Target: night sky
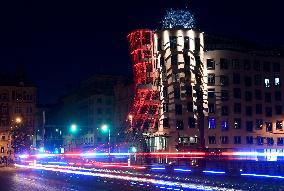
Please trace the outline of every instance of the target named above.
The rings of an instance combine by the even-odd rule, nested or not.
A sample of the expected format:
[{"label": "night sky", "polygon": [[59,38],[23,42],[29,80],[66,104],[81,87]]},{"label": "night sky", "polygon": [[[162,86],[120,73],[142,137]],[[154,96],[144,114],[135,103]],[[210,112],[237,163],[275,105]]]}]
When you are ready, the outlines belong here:
[{"label": "night sky", "polygon": [[52,103],[70,87],[75,86],[82,80],[93,74],[119,74],[131,76],[132,72],[126,38],[128,31],[137,28],[148,28],[157,29],[161,27],[159,23],[166,10],[170,8],[188,8],[195,15],[199,28],[208,33],[239,37],[262,43],[275,45],[284,44],[284,27],[283,21],[284,15],[283,6],[280,0],[260,1],[238,0],[202,0],[180,1],[176,0],[128,1],[113,1],[104,0],[97,3],[93,0],[88,3],[81,1],[56,1],[56,3],[45,3],[41,2],[27,4],[17,3],[7,6],[1,6],[2,14],[0,32],[0,73],[12,73],[18,67],[26,68],[29,81],[38,86],[38,93],[39,103]]}]

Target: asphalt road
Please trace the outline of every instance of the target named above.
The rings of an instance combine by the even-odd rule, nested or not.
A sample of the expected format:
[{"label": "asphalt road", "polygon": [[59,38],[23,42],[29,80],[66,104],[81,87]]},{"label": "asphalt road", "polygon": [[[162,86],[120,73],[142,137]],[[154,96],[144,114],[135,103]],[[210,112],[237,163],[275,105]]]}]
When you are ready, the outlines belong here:
[{"label": "asphalt road", "polygon": [[118,190],[122,191],[139,190],[156,190],[155,185],[149,185],[147,188],[147,185],[131,184],[131,182],[125,181],[115,181],[111,179],[85,176],[79,175],[75,175],[53,172],[49,172],[37,170],[38,171],[27,169],[20,170],[10,169],[0,169],[0,190],[3,191],[107,191]]},{"label": "asphalt road", "polygon": [[[99,177],[80,175],[41,170],[27,169],[5,168],[0,168],[0,191],[66,191],[110,191],[114,190],[123,191],[128,191],[135,190],[140,191],[165,190],[169,190],[168,187],[164,187],[160,185],[142,182],[138,182],[107,177]],[[194,176],[186,176],[187,178],[186,182],[196,185],[209,185],[212,187],[224,188],[220,190],[229,190],[233,188],[235,190],[253,190],[258,191],[262,190],[267,191],[284,191],[284,181],[271,179],[237,178],[218,176],[204,176],[200,177]],[[204,190],[204,189],[183,188],[178,191],[182,191]],[[131,178],[137,175],[129,175]],[[175,191],[175,187],[170,190]],[[180,181],[185,182],[180,179],[176,181]],[[166,174],[162,176],[167,176]],[[157,178],[161,179],[161,177]]]}]

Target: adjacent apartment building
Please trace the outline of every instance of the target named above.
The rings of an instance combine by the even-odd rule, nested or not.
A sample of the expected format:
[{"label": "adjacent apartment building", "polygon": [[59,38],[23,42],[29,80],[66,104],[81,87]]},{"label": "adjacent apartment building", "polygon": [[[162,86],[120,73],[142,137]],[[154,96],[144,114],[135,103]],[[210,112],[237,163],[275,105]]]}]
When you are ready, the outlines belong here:
[{"label": "adjacent apartment building", "polygon": [[11,133],[11,129],[16,128],[25,128],[25,133],[29,134],[32,144],[32,137],[34,133],[36,104],[36,87],[32,86],[27,86],[22,83],[18,85],[1,85],[0,88],[0,157],[9,157],[13,154],[13,150],[11,147],[12,137]]}]

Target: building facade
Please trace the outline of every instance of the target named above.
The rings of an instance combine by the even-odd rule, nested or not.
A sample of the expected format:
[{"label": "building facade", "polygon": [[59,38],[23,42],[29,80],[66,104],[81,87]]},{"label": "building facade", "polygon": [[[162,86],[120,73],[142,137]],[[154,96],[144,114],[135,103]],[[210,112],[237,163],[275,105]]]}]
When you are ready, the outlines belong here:
[{"label": "building facade", "polygon": [[282,77],[284,73],[283,63],[284,59],[276,56],[265,56],[253,53],[227,50],[210,50],[205,53],[205,59],[206,67],[204,72],[207,77],[208,111],[208,117],[205,124],[205,137],[206,147],[210,150],[214,149],[227,150],[258,151],[270,152],[283,151],[283,140],[284,136],[283,127],[283,92]]},{"label": "building facade", "polygon": [[233,43],[218,39],[207,38],[203,32],[190,29],[164,29],[153,32],[153,56],[159,75],[158,87],[160,94],[159,126],[151,135],[143,134],[148,141],[148,146],[151,151],[189,151],[193,150],[222,151],[237,151],[283,152],[283,93],[282,78],[284,70],[283,65],[284,59],[272,51],[258,50],[248,44],[244,45],[238,41]]},{"label": "building facade", "polygon": [[23,128],[25,134],[29,135],[32,145],[32,138],[34,133],[36,105],[36,88],[32,86],[25,86],[23,84],[15,86],[16,85],[6,86],[0,86],[0,146],[0,157],[9,157],[13,154],[13,150],[11,147],[12,139],[12,135],[11,130],[15,128]]},{"label": "building facade", "polygon": [[[128,105],[119,106],[116,103],[120,98],[115,97],[119,94],[119,91],[124,91],[124,89],[117,89],[118,87],[125,88],[123,85],[118,85],[124,83],[125,78],[121,76],[100,75],[96,75],[82,82],[78,88],[61,99],[60,114],[61,117],[53,121],[48,119],[46,126],[50,126],[51,131],[55,131],[56,125],[63,134],[63,146],[65,151],[84,150],[96,149],[101,150],[108,148],[108,133],[103,132],[101,128],[104,124],[107,125],[111,132],[111,143],[115,143],[117,139],[118,130],[121,130],[121,126],[122,122],[117,120],[123,118],[124,122],[128,111],[121,110]],[[71,132],[70,128],[72,124],[76,124],[77,128],[77,132]],[[120,104],[125,104],[122,99]],[[126,115],[123,117],[123,113]]]}]

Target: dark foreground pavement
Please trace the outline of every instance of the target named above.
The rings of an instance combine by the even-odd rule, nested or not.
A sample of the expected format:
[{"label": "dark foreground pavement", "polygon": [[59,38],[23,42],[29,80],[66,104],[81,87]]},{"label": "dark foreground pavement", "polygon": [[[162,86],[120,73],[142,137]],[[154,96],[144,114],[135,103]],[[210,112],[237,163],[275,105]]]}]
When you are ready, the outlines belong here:
[{"label": "dark foreground pavement", "polygon": [[66,174],[54,172],[50,172],[37,170],[8,168],[0,168],[0,190],[3,191],[105,191],[118,190],[122,191],[135,190],[156,190],[155,185],[148,185],[131,184],[131,182],[108,179],[104,178],[92,177],[77,175]]}]

